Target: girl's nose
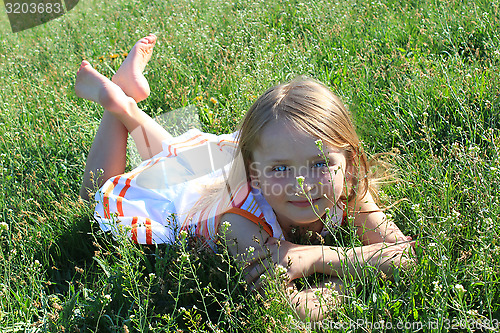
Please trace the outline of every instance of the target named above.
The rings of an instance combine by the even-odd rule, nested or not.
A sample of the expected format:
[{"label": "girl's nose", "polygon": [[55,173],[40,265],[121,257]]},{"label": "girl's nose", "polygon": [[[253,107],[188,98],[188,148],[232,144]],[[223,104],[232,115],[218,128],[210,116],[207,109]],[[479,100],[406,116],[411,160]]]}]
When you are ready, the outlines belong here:
[{"label": "girl's nose", "polygon": [[305,178],[302,183],[302,185],[298,184],[296,184],[296,193],[300,195],[301,194],[305,194],[311,191],[312,189],[312,187],[310,183],[307,178]]}]

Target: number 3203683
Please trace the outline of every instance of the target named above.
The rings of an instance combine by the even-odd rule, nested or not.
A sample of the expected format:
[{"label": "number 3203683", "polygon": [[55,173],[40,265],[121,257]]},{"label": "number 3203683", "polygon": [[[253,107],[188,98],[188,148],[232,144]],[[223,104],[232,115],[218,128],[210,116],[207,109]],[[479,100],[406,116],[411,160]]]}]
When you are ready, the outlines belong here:
[{"label": "number 3203683", "polygon": [[54,13],[62,13],[64,10],[61,3],[5,3],[5,6],[7,14],[29,14],[27,13],[36,14],[41,14],[45,13],[49,14]]}]

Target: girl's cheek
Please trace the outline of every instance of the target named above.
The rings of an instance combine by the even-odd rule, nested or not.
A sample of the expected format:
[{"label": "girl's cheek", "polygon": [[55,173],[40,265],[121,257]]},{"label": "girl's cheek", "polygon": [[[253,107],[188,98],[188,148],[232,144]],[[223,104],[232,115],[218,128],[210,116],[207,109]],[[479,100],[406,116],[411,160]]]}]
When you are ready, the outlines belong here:
[{"label": "girl's cheek", "polygon": [[276,188],[280,186],[284,188],[286,185],[290,183],[290,180],[286,177],[276,177],[270,176],[272,177],[266,177],[263,185],[265,186],[272,187]]},{"label": "girl's cheek", "polygon": [[[323,190],[325,193],[329,193],[333,196],[334,193],[336,201],[342,193],[345,182],[344,180],[344,176],[341,170],[339,170],[335,173],[333,169],[331,169],[331,175],[327,171],[319,180],[323,186]],[[336,171],[339,168],[335,168]]]}]

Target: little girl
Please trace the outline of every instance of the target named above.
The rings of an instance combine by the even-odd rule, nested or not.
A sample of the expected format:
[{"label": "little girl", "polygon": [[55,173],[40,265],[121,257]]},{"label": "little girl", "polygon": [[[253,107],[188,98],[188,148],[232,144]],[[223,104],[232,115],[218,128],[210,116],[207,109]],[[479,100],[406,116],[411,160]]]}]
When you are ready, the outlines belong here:
[{"label": "little girl", "polygon": [[[95,196],[96,204],[95,216],[104,231],[127,232],[134,241],[144,244],[172,243],[178,239],[179,231],[184,230],[201,238],[212,248],[218,235],[225,237],[231,254],[249,262],[245,279],[260,289],[260,276],[269,269],[265,258],[272,258],[272,263],[285,267],[290,289],[295,279],[319,272],[330,277],[321,284],[305,290],[288,293],[300,317],[321,320],[328,303],[324,300],[335,291],[342,294],[342,277],[346,274],[356,275],[366,265],[375,266],[389,275],[392,267],[407,263],[413,243],[394,224],[389,222],[374,201],[370,192],[366,155],[362,150],[349,113],[339,99],[327,88],[316,81],[300,79],[270,88],[257,100],[246,114],[238,132],[218,136],[191,130],[178,137],[173,137],[136,106],[149,95],[149,86],[142,73],[151,55],[157,37],[150,35],[137,42],[111,81],[95,70],[84,60],[77,74],[75,89],[78,96],[99,103],[105,111],[88,157],[81,194],[82,198],[88,198],[88,189],[92,187],[92,175],[103,172],[95,181],[100,187]],[[315,245],[299,245],[291,242],[295,235],[311,232],[323,235],[328,232],[325,223],[339,224],[351,220],[365,246],[347,249]],[[127,133],[132,135],[143,161],[137,168],[125,174]]]}]

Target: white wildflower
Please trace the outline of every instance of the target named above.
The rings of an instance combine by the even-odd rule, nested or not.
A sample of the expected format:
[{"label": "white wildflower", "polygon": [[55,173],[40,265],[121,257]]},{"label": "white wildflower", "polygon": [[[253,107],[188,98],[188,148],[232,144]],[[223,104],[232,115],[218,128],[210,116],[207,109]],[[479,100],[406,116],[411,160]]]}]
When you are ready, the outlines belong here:
[{"label": "white wildflower", "polygon": [[9,225],[5,222],[0,222],[0,231],[8,231],[9,229]]},{"label": "white wildflower", "polygon": [[454,289],[455,287],[455,289],[459,295],[463,295],[466,291],[466,289],[462,286],[464,285],[459,284],[455,284]]},{"label": "white wildflower", "polygon": [[231,227],[231,223],[228,221],[223,221],[222,223],[222,227],[226,230],[230,227]]},{"label": "white wildflower", "polygon": [[283,275],[287,273],[287,269],[284,266],[280,265],[276,265],[275,271],[277,275],[278,276],[279,276]]},{"label": "white wildflower", "polygon": [[188,234],[186,230],[181,230],[179,233],[180,238],[184,240],[185,239],[187,238]]},{"label": "white wildflower", "polygon": [[442,291],[442,287],[440,283],[438,282],[440,281],[435,280],[437,281],[433,281],[432,283],[434,286],[434,291],[436,292],[440,292]]},{"label": "white wildflower", "polygon": [[298,185],[302,187],[305,179],[303,176],[297,176],[296,178]]},{"label": "white wildflower", "polygon": [[475,310],[471,309],[467,311],[467,315],[468,314],[473,317],[479,317],[481,316],[478,311],[479,310]]},{"label": "white wildflower", "polygon": [[181,261],[184,262],[189,262],[190,260],[189,254],[185,253],[183,253],[180,258]]}]

